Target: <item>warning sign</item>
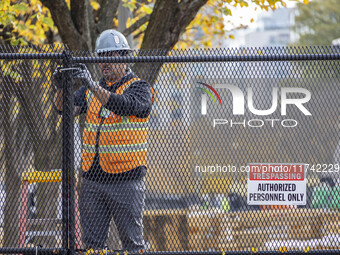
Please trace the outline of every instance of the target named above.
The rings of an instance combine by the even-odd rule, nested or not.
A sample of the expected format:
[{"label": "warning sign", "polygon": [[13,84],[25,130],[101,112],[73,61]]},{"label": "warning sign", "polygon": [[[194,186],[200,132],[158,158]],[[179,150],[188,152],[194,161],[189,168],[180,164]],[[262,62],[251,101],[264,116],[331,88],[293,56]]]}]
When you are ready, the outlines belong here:
[{"label": "warning sign", "polygon": [[273,164],[268,163],[266,164],[249,164],[247,197],[247,201],[249,205],[306,205],[306,189],[305,168],[305,164],[281,164],[277,163]]}]

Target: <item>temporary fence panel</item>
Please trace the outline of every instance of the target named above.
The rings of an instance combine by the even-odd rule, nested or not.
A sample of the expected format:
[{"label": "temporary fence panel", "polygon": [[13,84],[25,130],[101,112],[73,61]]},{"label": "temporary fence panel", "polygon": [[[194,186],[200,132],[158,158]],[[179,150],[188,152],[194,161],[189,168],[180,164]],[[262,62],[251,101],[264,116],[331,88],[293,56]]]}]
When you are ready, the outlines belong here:
[{"label": "temporary fence panel", "polygon": [[[62,55],[63,47],[53,46],[38,46],[29,48],[15,47],[0,45],[1,53],[10,57],[1,58],[0,80],[1,98],[0,152],[1,160],[1,202],[0,254],[8,253],[43,252],[50,253],[62,250],[62,210],[61,170],[63,165],[62,156],[62,118],[55,109],[53,101],[54,88],[51,79],[55,68],[62,63],[62,59],[55,58],[56,54]],[[29,59],[15,56],[18,55],[25,56],[32,55]],[[42,58],[38,57],[38,53],[46,55]]]},{"label": "temporary fence panel", "polygon": [[[2,220],[0,252],[17,253],[68,251],[72,254],[99,250],[103,253],[130,252],[208,252],[212,253],[243,252],[279,252],[338,251],[340,247],[340,177],[339,173],[340,153],[339,119],[340,51],[338,47],[306,47],[250,48],[162,51],[136,51],[107,55],[84,52],[67,52],[63,48],[43,47],[28,49],[1,46],[1,62],[1,166],[2,170],[1,213]],[[58,77],[63,93],[55,88]]]}]

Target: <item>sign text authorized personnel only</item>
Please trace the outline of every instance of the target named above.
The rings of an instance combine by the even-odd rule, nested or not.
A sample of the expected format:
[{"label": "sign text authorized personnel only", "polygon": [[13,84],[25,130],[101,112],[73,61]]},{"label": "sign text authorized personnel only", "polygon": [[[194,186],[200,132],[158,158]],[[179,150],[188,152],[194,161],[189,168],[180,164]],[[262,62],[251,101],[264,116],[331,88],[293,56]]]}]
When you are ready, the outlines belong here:
[{"label": "sign text authorized personnel only", "polygon": [[249,205],[306,205],[306,189],[305,168],[305,164],[289,164],[279,163],[271,164],[249,164],[247,197],[247,201]]}]

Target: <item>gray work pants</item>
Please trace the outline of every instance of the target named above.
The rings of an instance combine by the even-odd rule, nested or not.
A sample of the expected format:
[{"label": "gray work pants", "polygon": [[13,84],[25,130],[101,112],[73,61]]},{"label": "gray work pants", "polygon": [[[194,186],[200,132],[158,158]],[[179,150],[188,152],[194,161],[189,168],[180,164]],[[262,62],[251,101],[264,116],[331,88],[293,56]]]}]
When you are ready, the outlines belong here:
[{"label": "gray work pants", "polygon": [[144,178],[137,180],[131,180],[116,182],[112,184],[105,184],[83,179],[80,196],[79,204],[83,241],[86,248],[101,249],[105,248],[110,222],[112,218],[116,224],[119,236],[121,240],[124,251],[137,252],[142,248],[144,251],[143,229],[142,218],[144,203],[144,193],[145,189]]}]

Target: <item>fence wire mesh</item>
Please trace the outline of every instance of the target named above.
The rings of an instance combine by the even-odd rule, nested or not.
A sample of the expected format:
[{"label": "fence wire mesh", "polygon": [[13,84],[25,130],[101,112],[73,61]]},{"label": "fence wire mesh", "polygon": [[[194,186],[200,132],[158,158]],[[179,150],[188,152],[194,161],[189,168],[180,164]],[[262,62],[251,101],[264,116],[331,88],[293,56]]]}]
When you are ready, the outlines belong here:
[{"label": "fence wire mesh", "polygon": [[[1,60],[1,71],[0,75],[1,85],[1,115],[0,138],[1,150],[0,154],[1,160],[1,183],[0,214],[1,222],[0,239],[1,247],[14,251],[20,248],[30,248],[33,252],[39,244],[44,248],[54,247],[61,248],[61,191],[60,187],[61,179],[60,169],[62,168],[62,133],[61,118],[53,108],[53,90],[51,84],[51,75],[58,64],[56,59],[46,59],[42,60],[36,59],[28,60],[12,58],[8,60]],[[0,45],[1,53],[44,53],[48,54],[62,52],[63,48],[53,47],[43,47],[29,48],[11,47]]]},{"label": "fence wire mesh", "polygon": [[32,48],[1,46],[0,100],[1,110],[0,143],[1,148],[0,233],[1,253],[51,253],[55,252],[90,253],[101,250],[103,254],[120,251],[137,252],[233,252],[338,251],[340,246],[340,181],[339,90],[340,80],[339,47],[299,47],[191,50],[165,52],[150,51],[114,52],[99,55],[89,52],[65,52],[64,46],[47,46]]}]

